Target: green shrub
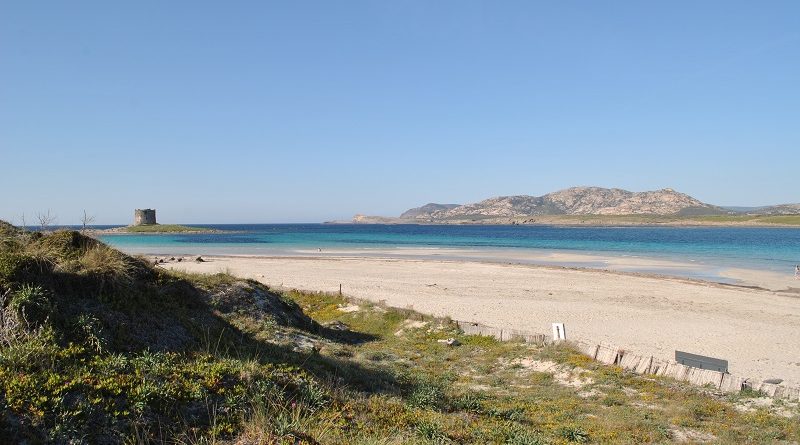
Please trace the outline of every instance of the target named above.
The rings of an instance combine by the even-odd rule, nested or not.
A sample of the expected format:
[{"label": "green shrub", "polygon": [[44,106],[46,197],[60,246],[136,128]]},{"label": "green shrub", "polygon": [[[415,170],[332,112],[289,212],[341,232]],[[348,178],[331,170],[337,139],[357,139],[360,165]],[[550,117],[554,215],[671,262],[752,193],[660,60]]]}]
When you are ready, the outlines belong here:
[{"label": "green shrub", "polygon": [[444,399],[444,392],[441,386],[437,383],[430,381],[422,381],[415,384],[407,399],[407,404],[412,407],[427,409],[437,409],[441,406]]},{"label": "green shrub", "polygon": [[452,398],[449,404],[451,409],[455,411],[463,411],[478,414],[482,413],[484,411],[483,407],[484,395],[476,392],[467,392]]},{"label": "green shrub", "polygon": [[695,401],[689,404],[688,408],[693,418],[698,421],[702,421],[716,416],[726,411],[726,407],[721,403],[715,400],[707,399]]},{"label": "green shrub", "polygon": [[520,422],[525,421],[526,417],[524,409],[517,407],[503,410],[495,408],[492,408],[486,411],[486,414],[492,417],[514,422]]},{"label": "green shrub", "polygon": [[315,381],[309,380],[300,385],[298,389],[299,400],[313,411],[321,409],[327,406],[330,402],[331,397],[327,389]]},{"label": "green shrub", "polygon": [[0,286],[8,287],[15,282],[28,281],[37,269],[37,261],[31,256],[16,252],[10,251],[0,251]]},{"label": "green shrub", "polygon": [[620,391],[611,391],[606,395],[602,398],[601,403],[606,406],[621,406],[625,404],[626,398],[625,394]]},{"label": "green shrub", "polygon": [[10,308],[15,311],[20,318],[32,326],[37,326],[43,324],[51,314],[53,310],[53,305],[48,296],[48,294],[42,287],[25,284],[13,294],[9,304]]},{"label": "green shrub", "polygon": [[[71,438],[75,443],[122,442],[119,437],[110,438],[104,435],[114,431],[131,431],[137,419],[150,419],[148,425],[171,429],[180,428],[188,419],[198,438],[231,434],[253,406],[252,401],[260,396],[272,416],[285,411],[289,401],[305,417],[328,403],[328,397],[320,383],[301,370],[293,367],[266,365],[219,358],[202,354],[155,353],[145,351],[134,355],[99,355],[80,346],[59,347],[45,332],[41,336],[0,351],[0,392],[3,396],[4,413],[25,418],[25,423],[14,427],[28,432],[43,431],[50,436],[58,436],[67,444]],[[34,370],[29,363],[47,356],[49,366]],[[0,419],[0,430],[9,428],[9,424]],[[166,434],[169,438],[175,434],[166,430],[152,434]],[[163,442],[151,436],[147,441]],[[36,442],[49,442],[45,439]]]},{"label": "green shrub", "polygon": [[73,325],[75,337],[83,340],[84,345],[98,353],[102,353],[106,351],[108,344],[101,322],[94,316],[90,314],[80,314],[74,321]]},{"label": "green shrub", "polygon": [[415,428],[416,434],[430,443],[439,444],[444,444],[450,442],[448,437],[438,424],[432,421],[425,420],[418,422]]},{"label": "green shrub", "polygon": [[558,430],[558,435],[564,439],[570,442],[581,443],[585,443],[589,442],[589,434],[579,426],[568,425],[563,427]]},{"label": "green shrub", "polygon": [[459,339],[462,344],[470,346],[485,347],[491,347],[496,346],[500,343],[499,340],[492,336],[484,335],[462,335]]},{"label": "green shrub", "polygon": [[543,445],[547,443],[538,434],[522,430],[513,430],[509,432],[504,443],[506,445]]},{"label": "green shrub", "polygon": [[48,257],[58,262],[63,262],[69,260],[77,260],[87,249],[101,244],[99,241],[81,234],[77,231],[61,230],[44,236],[40,239],[28,246],[29,252],[37,254],[34,256],[43,256]]},{"label": "green shrub", "polygon": [[23,372],[38,371],[44,369],[51,369],[54,362],[58,359],[58,355],[62,348],[56,343],[54,331],[50,328],[40,328],[27,332],[5,347],[0,352],[0,366],[11,371],[18,372]]}]

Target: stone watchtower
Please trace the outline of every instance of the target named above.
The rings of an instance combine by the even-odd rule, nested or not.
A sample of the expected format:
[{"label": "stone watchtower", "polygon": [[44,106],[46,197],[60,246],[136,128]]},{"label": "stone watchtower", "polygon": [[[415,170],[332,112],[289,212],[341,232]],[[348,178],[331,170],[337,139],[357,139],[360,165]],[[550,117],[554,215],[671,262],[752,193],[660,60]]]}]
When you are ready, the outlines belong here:
[{"label": "stone watchtower", "polygon": [[156,209],[136,209],[135,212],[134,226],[147,225],[156,225]]}]

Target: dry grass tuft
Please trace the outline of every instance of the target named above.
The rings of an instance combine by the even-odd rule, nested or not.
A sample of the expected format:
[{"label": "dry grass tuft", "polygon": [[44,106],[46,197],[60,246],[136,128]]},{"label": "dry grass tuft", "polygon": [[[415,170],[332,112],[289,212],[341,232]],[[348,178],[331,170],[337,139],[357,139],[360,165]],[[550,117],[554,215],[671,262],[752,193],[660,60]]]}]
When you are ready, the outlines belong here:
[{"label": "dry grass tuft", "polygon": [[39,335],[42,330],[41,326],[36,327],[27,319],[25,308],[14,304],[11,290],[8,290],[0,295],[0,350],[10,347],[14,345],[24,343]]},{"label": "dry grass tuft", "polygon": [[7,347],[22,339],[26,331],[27,323],[7,302],[11,290],[7,290],[4,294],[0,295],[0,347]]},{"label": "dry grass tuft", "polygon": [[78,261],[81,267],[81,272],[87,274],[104,276],[108,278],[113,278],[113,281],[119,284],[127,284],[131,283],[135,274],[136,267],[131,258],[103,244],[99,244],[86,250],[84,254],[80,257]]}]

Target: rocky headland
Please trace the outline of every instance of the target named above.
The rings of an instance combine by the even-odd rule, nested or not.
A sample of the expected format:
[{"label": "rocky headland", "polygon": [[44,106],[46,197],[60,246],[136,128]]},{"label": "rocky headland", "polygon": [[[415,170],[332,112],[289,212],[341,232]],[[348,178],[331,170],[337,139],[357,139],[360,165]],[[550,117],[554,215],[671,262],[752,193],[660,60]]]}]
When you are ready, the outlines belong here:
[{"label": "rocky headland", "polygon": [[708,225],[721,224],[725,225],[796,224],[793,220],[779,220],[759,219],[760,215],[776,217],[800,214],[800,204],[788,204],[750,209],[744,211],[708,204],[688,195],[669,188],[654,191],[634,192],[616,188],[588,187],[573,187],[540,196],[522,195],[493,197],[476,203],[460,205],[431,203],[407,211],[396,217],[356,215],[351,222],[381,224],[393,223],[442,224],[562,224],[621,225],[666,224],[678,225],[689,224]]}]

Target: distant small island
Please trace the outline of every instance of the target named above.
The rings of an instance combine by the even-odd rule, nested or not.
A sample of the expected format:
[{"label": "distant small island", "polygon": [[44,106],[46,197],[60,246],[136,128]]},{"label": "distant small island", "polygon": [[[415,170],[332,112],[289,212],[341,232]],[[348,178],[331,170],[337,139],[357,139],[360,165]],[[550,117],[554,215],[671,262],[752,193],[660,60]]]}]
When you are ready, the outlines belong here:
[{"label": "distant small island", "polygon": [[120,227],[106,230],[105,232],[114,233],[188,233],[186,232],[196,233],[200,232],[207,233],[218,232],[220,230],[201,227],[196,227],[174,224],[156,224],[152,225],[144,225],[136,226],[136,225]]},{"label": "distant small island", "polygon": [[177,233],[217,233],[221,230],[201,227],[196,227],[174,224],[160,224],[156,222],[156,209],[135,209],[134,222],[132,225],[101,230],[88,231],[91,233],[106,234],[135,233],[142,234]]}]

